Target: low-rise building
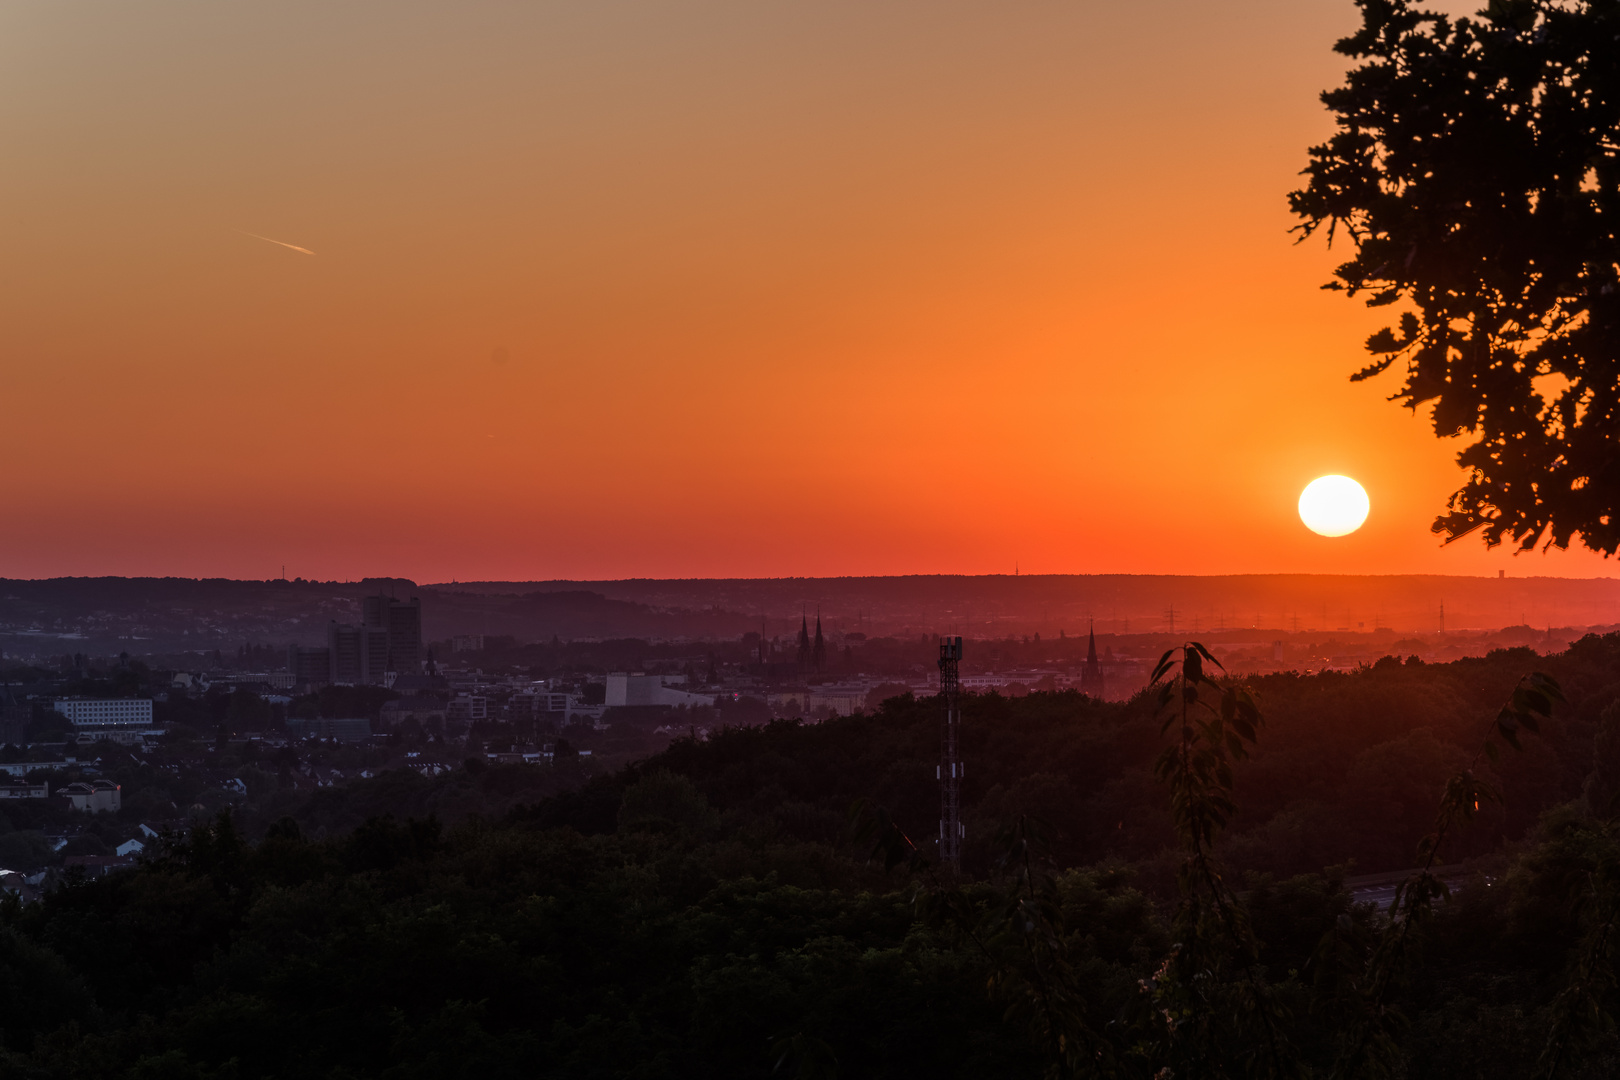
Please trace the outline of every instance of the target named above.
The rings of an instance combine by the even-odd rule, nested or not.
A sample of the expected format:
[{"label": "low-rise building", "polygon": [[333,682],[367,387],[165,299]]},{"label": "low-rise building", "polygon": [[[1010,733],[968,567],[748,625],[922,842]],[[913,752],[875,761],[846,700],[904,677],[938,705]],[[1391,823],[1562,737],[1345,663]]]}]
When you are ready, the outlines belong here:
[{"label": "low-rise building", "polygon": [[121,808],[121,787],[111,781],[98,779],[67,784],[57,790],[56,797],[66,800],[71,809],[92,813],[115,812]]},{"label": "low-rise building", "polygon": [[386,725],[391,727],[413,718],[420,724],[424,725],[433,720],[445,721],[447,713],[447,704],[433,695],[410,695],[384,703],[381,708],[380,719]]},{"label": "low-rise building", "polygon": [[775,691],[766,695],[766,701],[775,716],[788,718],[803,716],[809,714],[809,688]]},{"label": "low-rise building", "polygon": [[714,705],[714,695],[699,695],[665,686],[663,676],[620,672],[607,674],[604,703],[608,707]]},{"label": "low-rise building", "polygon": [[74,757],[61,760],[38,762],[22,762],[0,763],[0,773],[6,776],[20,778],[25,776],[29,772],[37,770],[62,770],[78,763]]},{"label": "low-rise building", "polygon": [[49,784],[44,782],[33,784],[23,781],[8,779],[0,782],[0,800],[19,799],[43,799],[49,797]]},{"label": "low-rise building", "polygon": [[104,741],[125,746],[138,746],[153,742],[165,735],[165,729],[145,729],[130,727],[118,728],[80,728],[73,737],[74,744],[86,745]]},{"label": "low-rise building", "polygon": [[447,704],[446,718],[448,722],[465,724],[487,720],[489,715],[488,706],[488,698],[482,695],[459,694]]},{"label": "low-rise building", "polygon": [[0,868],[0,893],[14,895],[24,904],[35,902],[43,897],[42,883],[44,879],[43,874],[37,875],[31,879],[20,872]]},{"label": "low-rise building", "polygon": [[286,721],[287,732],[295,738],[310,738],[333,739],[339,741],[362,741],[371,737],[371,726],[368,718],[291,718]]},{"label": "low-rise building", "polygon": [[135,857],[115,855],[110,856],[84,855],[82,856],[69,856],[64,859],[64,869],[71,871],[75,869],[81,870],[87,878],[99,878],[118,870],[132,868],[136,865]]},{"label": "low-rise building", "polygon": [[565,717],[577,700],[574,695],[566,693],[547,691],[534,691],[534,712],[537,719]]},{"label": "low-rise building", "polygon": [[861,685],[857,686],[825,686],[811,687],[805,707],[812,716],[824,710],[827,714],[846,717],[863,710],[871,687]]}]

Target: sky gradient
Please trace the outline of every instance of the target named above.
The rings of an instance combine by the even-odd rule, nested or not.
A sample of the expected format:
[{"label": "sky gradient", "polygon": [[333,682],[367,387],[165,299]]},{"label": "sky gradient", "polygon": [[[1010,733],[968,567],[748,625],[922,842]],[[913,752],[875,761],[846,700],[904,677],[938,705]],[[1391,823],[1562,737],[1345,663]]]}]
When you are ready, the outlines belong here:
[{"label": "sky gradient", "polygon": [[[341,578],[384,573],[429,580],[1012,572],[1613,574],[1611,563],[1580,553],[1515,556],[1467,540],[1443,549],[1427,527],[1461,476],[1426,420],[1386,402],[1396,378],[1351,386],[1373,315],[1320,287],[1335,259],[1320,243],[1293,246],[1285,197],[1329,123],[1316,94],[1343,76],[1331,43],[1355,24],[1350,0],[1082,2],[740,2],[17,3],[0,16],[0,341],[7,411],[0,433],[0,577],[88,574]],[[1329,540],[1304,529],[1294,503],[1310,478],[1336,471],[1365,485],[1373,512],[1358,534]]]}]

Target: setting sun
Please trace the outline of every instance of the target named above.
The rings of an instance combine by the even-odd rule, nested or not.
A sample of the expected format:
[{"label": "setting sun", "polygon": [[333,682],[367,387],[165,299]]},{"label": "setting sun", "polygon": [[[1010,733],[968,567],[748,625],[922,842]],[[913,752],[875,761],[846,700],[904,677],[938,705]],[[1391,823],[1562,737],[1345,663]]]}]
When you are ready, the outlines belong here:
[{"label": "setting sun", "polygon": [[1314,532],[1326,537],[1340,537],[1356,531],[1366,520],[1370,507],[1368,496],[1362,486],[1355,480],[1341,475],[1326,475],[1312,481],[1301,494],[1298,505],[1301,521]]}]

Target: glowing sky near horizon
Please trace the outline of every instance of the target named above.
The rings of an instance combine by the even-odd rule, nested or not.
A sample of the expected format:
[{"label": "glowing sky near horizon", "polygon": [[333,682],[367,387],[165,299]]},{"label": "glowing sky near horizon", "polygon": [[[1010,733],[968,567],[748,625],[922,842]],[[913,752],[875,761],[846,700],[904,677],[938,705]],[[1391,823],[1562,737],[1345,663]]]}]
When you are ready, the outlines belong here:
[{"label": "glowing sky near horizon", "polygon": [[[8,409],[0,431],[0,577],[112,573],[343,578],[386,573],[423,579],[1041,572],[1403,572],[1607,574],[1609,563],[1577,553],[1513,557],[1466,541],[1442,549],[1427,527],[1461,476],[1425,421],[1384,401],[1395,382],[1347,383],[1375,318],[1321,286],[1335,258],[1319,244],[1292,245],[1285,196],[1328,122],[1316,94],[1343,76],[1331,45],[1356,19],[1350,0],[959,3],[955,0],[755,2],[192,3],[16,0],[0,17],[0,344]],[[1356,476],[1379,509],[1357,533],[1330,541],[1300,528],[1294,503],[1305,482],[1326,472]]]}]

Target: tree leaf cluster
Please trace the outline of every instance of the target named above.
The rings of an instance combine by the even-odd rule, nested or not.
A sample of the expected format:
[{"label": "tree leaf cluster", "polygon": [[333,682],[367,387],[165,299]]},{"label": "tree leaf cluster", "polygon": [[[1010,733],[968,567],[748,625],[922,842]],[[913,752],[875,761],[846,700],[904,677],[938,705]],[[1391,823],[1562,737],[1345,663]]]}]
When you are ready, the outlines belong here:
[{"label": "tree leaf cluster", "polygon": [[1338,128],[1329,141],[1311,148],[1305,186],[1289,195],[1302,234],[1347,239],[1353,250],[1328,287],[1403,311],[1365,343],[1374,360],[1352,378],[1367,380],[1401,363],[1405,379],[1394,398],[1414,408],[1430,402],[1436,434],[1469,438],[1458,459],[1468,475],[1433,528],[1452,540],[1479,529],[1487,544],[1568,546],[1572,541],[1611,555],[1620,545],[1620,235],[1620,5],[1613,0],[1493,0],[1480,17],[1454,19],[1403,0],[1359,0],[1363,25],[1335,47],[1355,63],[1342,86],[1322,94]]}]

